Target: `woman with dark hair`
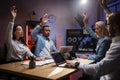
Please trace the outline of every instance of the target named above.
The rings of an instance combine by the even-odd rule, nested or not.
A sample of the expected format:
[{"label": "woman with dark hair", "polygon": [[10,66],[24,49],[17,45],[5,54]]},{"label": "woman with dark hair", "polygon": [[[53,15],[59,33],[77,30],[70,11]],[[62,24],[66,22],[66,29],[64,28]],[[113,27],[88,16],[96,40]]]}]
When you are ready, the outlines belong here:
[{"label": "woman with dark hair", "polygon": [[[19,26],[23,27],[22,26],[21,24],[14,24],[13,29],[13,33],[11,34],[13,34],[13,38],[11,39],[16,40],[16,34],[15,36],[14,32],[16,32],[16,28]],[[19,38],[22,43],[26,45],[26,44],[23,37],[21,37]]]},{"label": "woman with dark hair", "polygon": [[[6,34],[6,42],[7,50],[6,61],[8,62],[19,61],[24,60],[26,56],[30,57],[31,56],[35,57],[27,46],[23,38],[24,34],[22,27],[20,24],[14,24],[15,19],[17,14],[17,10],[15,6],[12,6],[14,7],[10,7],[12,8],[10,9],[12,14],[12,21],[10,22],[9,23]],[[43,58],[38,58],[40,57],[34,59],[38,60],[40,60]]]}]

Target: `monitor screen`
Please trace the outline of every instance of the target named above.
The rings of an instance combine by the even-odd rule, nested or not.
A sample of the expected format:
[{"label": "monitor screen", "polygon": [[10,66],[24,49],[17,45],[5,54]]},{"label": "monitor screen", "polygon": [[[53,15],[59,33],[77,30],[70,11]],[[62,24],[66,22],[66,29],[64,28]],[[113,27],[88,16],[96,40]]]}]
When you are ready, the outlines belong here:
[{"label": "monitor screen", "polygon": [[66,45],[69,46],[73,46],[73,51],[78,52],[94,52],[95,50],[96,44],[96,40],[91,37],[85,30],[81,29],[68,29],[66,35]]}]

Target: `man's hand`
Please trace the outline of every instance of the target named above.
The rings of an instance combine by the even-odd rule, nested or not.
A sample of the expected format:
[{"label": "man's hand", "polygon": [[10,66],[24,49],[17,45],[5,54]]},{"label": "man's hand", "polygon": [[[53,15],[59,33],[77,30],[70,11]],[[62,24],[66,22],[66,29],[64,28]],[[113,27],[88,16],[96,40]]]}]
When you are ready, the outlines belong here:
[{"label": "man's hand", "polygon": [[12,22],[14,22],[17,14],[17,11],[16,6],[12,6],[11,8],[10,6],[10,10],[12,15]]},{"label": "man's hand", "polygon": [[48,15],[49,14],[45,13],[42,18],[42,22],[39,24],[43,25],[47,23],[48,21]]}]

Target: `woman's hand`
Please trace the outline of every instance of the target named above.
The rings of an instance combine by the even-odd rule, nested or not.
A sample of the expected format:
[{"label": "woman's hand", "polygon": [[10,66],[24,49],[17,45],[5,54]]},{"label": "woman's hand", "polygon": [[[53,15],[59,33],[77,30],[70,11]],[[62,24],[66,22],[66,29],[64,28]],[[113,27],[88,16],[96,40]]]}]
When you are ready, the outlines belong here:
[{"label": "woman's hand", "polygon": [[88,56],[86,55],[81,55],[80,58],[87,59],[88,59]]},{"label": "woman's hand", "polygon": [[87,13],[83,13],[84,19],[83,17],[83,22],[86,23],[87,23],[88,16]]},{"label": "woman's hand", "polygon": [[87,13],[83,13],[84,18],[83,19],[84,27],[87,28],[88,28],[88,23],[87,25],[88,17]]},{"label": "woman's hand", "polygon": [[36,57],[35,60],[38,61],[44,61],[46,59],[43,57]]},{"label": "woman's hand", "polygon": [[14,22],[17,14],[17,11],[16,6],[12,6],[11,8],[10,6],[10,10],[12,15],[12,22]]}]

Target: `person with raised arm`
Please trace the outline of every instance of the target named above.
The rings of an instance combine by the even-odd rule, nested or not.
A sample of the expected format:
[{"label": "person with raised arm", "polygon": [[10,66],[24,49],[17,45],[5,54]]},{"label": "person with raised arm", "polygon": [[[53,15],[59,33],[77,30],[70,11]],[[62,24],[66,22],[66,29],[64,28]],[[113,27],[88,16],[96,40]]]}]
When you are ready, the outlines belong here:
[{"label": "person with raised arm", "polygon": [[[50,31],[50,26],[45,24],[48,22],[48,15],[46,12],[41,19],[40,17],[40,21],[39,25],[36,26],[33,30],[31,34],[32,38],[33,39],[35,43],[35,47],[34,54],[39,57],[48,58],[52,58],[50,54],[50,52],[56,52],[57,50],[54,43],[52,39],[49,38],[50,33],[51,29]],[[41,34],[40,32],[41,30]]]},{"label": "person with raised arm", "polygon": [[[67,61],[67,65],[70,66],[75,67],[81,70],[85,73],[91,75],[97,76],[100,77],[100,80],[120,80],[120,12],[115,12],[110,15],[109,16],[107,20],[107,25],[109,26],[108,31],[109,31],[109,35],[112,39],[112,42],[109,49],[106,53],[105,57],[99,62],[95,64],[82,64],[78,62],[74,61]],[[106,0],[100,0],[101,2],[104,1],[103,2]],[[106,5],[105,3],[104,5]]]},{"label": "person with raised arm", "polygon": [[97,43],[95,51],[96,51],[94,56],[92,55],[89,56],[85,55],[80,56],[80,58],[86,58],[84,59],[94,60],[95,62],[99,62],[101,60],[105,57],[106,53],[107,52],[109,48],[111,43],[111,39],[109,38],[109,34],[106,26],[104,22],[102,21],[97,21],[95,24],[95,32],[93,31],[91,27],[88,26],[87,20],[88,18],[87,13],[84,13],[83,16],[84,16],[83,21],[85,29],[90,35],[91,37],[97,40]]},{"label": "person with raised arm", "polygon": [[19,24],[15,24],[15,20],[17,15],[17,11],[16,6],[12,6],[10,9],[12,16],[12,20],[10,21],[6,31],[6,37],[5,35],[6,40],[5,38],[5,43],[7,50],[6,61],[9,62],[19,61],[24,60],[26,56],[31,57],[32,56],[37,60],[42,60],[42,58],[38,57],[37,57],[34,55],[33,54],[27,46],[26,43],[23,38],[24,34],[22,27],[23,26]]}]

